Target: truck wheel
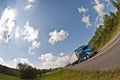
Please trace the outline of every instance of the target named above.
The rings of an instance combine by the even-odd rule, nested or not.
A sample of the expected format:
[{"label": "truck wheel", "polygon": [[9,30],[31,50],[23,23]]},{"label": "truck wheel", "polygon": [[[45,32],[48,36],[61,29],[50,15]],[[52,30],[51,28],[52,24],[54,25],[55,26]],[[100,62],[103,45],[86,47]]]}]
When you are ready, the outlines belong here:
[{"label": "truck wheel", "polygon": [[75,64],[76,63],[71,64],[74,66]]},{"label": "truck wheel", "polygon": [[88,60],[90,58],[88,54],[86,57]]},{"label": "truck wheel", "polygon": [[97,52],[97,50],[95,53],[96,56]]},{"label": "truck wheel", "polygon": [[85,55],[84,60],[87,60],[87,57]]}]

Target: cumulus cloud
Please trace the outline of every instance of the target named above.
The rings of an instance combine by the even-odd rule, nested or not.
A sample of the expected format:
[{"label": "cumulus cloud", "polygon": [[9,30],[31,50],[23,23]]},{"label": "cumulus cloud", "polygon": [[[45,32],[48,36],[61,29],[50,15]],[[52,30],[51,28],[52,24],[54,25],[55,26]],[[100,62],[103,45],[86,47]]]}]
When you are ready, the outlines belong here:
[{"label": "cumulus cloud", "polygon": [[34,0],[27,0],[29,4],[30,3],[34,3],[36,1]]},{"label": "cumulus cloud", "polygon": [[34,5],[34,3],[37,1],[35,0],[27,0],[27,4],[24,9],[26,10],[30,10]]},{"label": "cumulus cloud", "polygon": [[18,25],[15,30],[15,36],[14,34],[15,38],[19,38],[23,35],[19,34],[21,33],[20,30],[20,29]]},{"label": "cumulus cloud", "polygon": [[32,66],[35,66],[26,58],[14,58],[13,60],[14,66],[17,66],[18,63],[23,63],[24,65],[24,63],[28,64]]},{"label": "cumulus cloud", "polygon": [[10,66],[12,65],[9,65],[9,63],[5,61],[1,56],[0,59],[0,64],[6,66],[10,67],[14,67],[15,69],[14,65]]},{"label": "cumulus cloud", "polygon": [[0,64],[5,66],[12,67],[14,66],[11,66],[7,63],[6,62],[1,56],[0,58]]},{"label": "cumulus cloud", "polygon": [[[95,24],[96,26],[103,22],[104,10],[105,7],[103,3],[100,3],[100,0],[94,0],[95,5],[93,6],[95,7],[93,7],[98,14],[97,18],[96,16]],[[110,0],[106,0],[108,1]]]},{"label": "cumulus cloud", "polygon": [[31,45],[28,50],[28,53],[31,54],[35,54],[34,49],[41,47],[40,46],[40,41],[38,40],[39,36],[39,30],[35,29],[33,28],[35,27],[30,26],[29,22],[27,21],[23,29],[25,30],[20,29],[20,27],[18,26],[16,27],[15,32],[15,38],[17,39],[18,38],[28,41],[30,44],[31,42]]},{"label": "cumulus cloud", "polygon": [[39,30],[34,29],[33,27],[29,25],[29,22],[26,22],[26,25],[24,26],[23,37],[23,38],[29,42],[31,42],[32,46],[30,47],[29,48],[28,53],[31,54],[35,54],[35,52],[33,51],[35,48],[39,48],[40,46],[40,42],[36,40],[38,40]]},{"label": "cumulus cloud", "polygon": [[0,64],[2,64],[3,66],[4,62],[3,57],[2,59],[0,56]]},{"label": "cumulus cloud", "polygon": [[68,55],[62,56],[55,56],[51,53],[47,53],[42,55],[37,59],[40,59],[42,62],[42,68],[48,69],[51,68],[56,68],[63,67],[67,64],[68,64],[69,55],[68,57]]},{"label": "cumulus cloud", "polygon": [[0,19],[0,40],[6,43],[9,42],[10,37],[13,30],[13,28],[15,25],[15,13],[14,9],[10,9],[9,7],[4,10]]},{"label": "cumulus cloud", "polygon": [[25,8],[25,10],[29,10],[34,6],[32,5],[27,5]]},{"label": "cumulus cloud", "polygon": [[31,54],[37,54],[33,51],[35,48],[39,48],[40,46],[40,42],[34,41],[33,40],[32,45],[33,46],[29,47],[28,53]]},{"label": "cumulus cloud", "polygon": [[40,42],[34,41],[32,43],[32,47],[37,48],[39,48],[40,44]]},{"label": "cumulus cloud", "polygon": [[91,24],[89,20],[89,16],[87,16],[83,15],[82,22],[84,22],[85,23],[87,27],[91,26]]},{"label": "cumulus cloud", "polygon": [[81,14],[82,12],[85,13],[89,10],[87,9],[82,6],[81,8],[78,8],[78,10]]},{"label": "cumulus cloud", "polygon": [[102,16],[104,12],[104,4],[102,2],[101,4],[99,0],[94,0],[95,5],[94,8],[100,17],[101,16]]},{"label": "cumulus cloud", "polygon": [[26,25],[24,27],[24,32],[23,33],[24,39],[28,41],[29,42],[36,41],[34,40],[38,39],[38,37],[39,31],[34,29],[34,28],[29,25],[29,22],[26,22]]},{"label": "cumulus cloud", "polygon": [[65,55],[62,51],[62,53],[60,53],[60,56],[64,56]]},{"label": "cumulus cloud", "polygon": [[49,44],[50,42],[53,46],[56,42],[62,41],[67,38],[68,34],[66,31],[62,30],[60,31],[54,30],[54,31],[49,33],[50,38],[49,39]]},{"label": "cumulus cloud", "polygon": [[35,54],[37,53],[34,52],[34,48],[33,47],[29,47],[28,52],[30,55]]}]

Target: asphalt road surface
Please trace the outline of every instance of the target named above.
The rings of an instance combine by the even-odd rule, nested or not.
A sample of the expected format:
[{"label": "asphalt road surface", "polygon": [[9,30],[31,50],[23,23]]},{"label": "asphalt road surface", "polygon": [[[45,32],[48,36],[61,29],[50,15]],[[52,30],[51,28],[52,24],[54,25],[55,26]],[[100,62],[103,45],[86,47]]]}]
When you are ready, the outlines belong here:
[{"label": "asphalt road surface", "polygon": [[120,35],[119,35],[112,41],[113,42],[109,44],[104,50],[99,52],[97,55],[81,63],[73,65],[71,65],[67,67],[68,69],[81,70],[106,70],[120,67]]}]

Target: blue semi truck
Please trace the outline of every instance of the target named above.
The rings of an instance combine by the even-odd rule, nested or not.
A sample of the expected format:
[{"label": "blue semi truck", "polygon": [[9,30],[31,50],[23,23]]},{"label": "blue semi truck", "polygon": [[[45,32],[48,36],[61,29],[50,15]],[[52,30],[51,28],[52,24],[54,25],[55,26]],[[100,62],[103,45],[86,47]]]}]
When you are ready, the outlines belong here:
[{"label": "blue semi truck", "polygon": [[74,51],[70,57],[69,60],[70,65],[71,64],[75,64],[86,60],[92,57],[96,54],[97,54],[97,51],[94,46],[87,45],[83,45],[75,50]]}]

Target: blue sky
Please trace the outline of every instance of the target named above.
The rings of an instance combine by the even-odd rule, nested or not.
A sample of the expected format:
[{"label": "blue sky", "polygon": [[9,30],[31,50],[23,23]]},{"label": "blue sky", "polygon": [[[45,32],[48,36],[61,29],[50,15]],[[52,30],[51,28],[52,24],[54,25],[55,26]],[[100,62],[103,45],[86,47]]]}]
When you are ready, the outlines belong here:
[{"label": "blue sky", "polygon": [[103,20],[103,16],[111,11],[114,13],[115,9],[112,5],[109,0],[75,0],[77,1],[71,0],[50,0],[52,1],[46,0],[15,0],[13,3],[13,0],[0,0],[0,64],[6,65],[15,68],[17,63],[21,62],[22,63],[27,63],[35,67],[40,68],[52,68],[61,67],[67,64],[69,57],[74,50],[75,49],[80,46],[88,43],[88,42],[92,37],[99,24],[102,24]]}]

